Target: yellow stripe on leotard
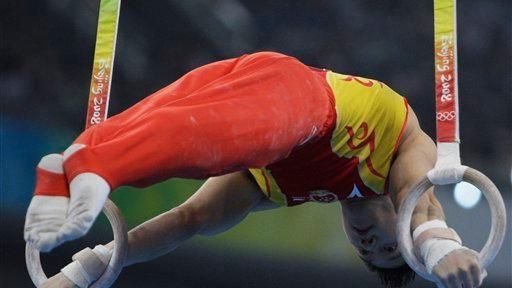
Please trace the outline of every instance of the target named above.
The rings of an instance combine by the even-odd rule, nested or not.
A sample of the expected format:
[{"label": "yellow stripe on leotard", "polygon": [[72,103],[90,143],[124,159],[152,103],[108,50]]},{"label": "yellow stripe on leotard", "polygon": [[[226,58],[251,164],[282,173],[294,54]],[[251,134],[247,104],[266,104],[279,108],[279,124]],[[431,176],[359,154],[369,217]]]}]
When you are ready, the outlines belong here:
[{"label": "yellow stripe on leotard", "polygon": [[261,190],[264,192],[268,199],[280,205],[284,206],[288,205],[287,204],[286,198],[282,192],[281,189],[271,174],[271,171],[265,168],[261,168],[257,169],[249,169],[249,171],[253,176]]}]

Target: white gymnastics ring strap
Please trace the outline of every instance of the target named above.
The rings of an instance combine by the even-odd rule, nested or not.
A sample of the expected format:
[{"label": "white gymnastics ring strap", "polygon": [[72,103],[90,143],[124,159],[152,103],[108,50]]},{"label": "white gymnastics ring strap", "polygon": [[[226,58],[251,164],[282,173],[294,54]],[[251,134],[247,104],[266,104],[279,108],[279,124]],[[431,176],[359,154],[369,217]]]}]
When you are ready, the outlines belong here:
[{"label": "white gymnastics ring strap", "polygon": [[457,63],[457,41],[456,0],[434,0],[434,34],[435,84],[437,140],[437,161],[434,169],[430,171],[420,182],[416,184],[400,205],[398,214],[397,237],[400,250],[404,259],[411,268],[423,278],[438,283],[436,277],[428,273],[426,267],[417,258],[414,252],[413,241],[411,235],[411,222],[412,214],[422,194],[434,185],[454,184],[463,181],[469,182],[482,191],[489,204],[492,218],[490,236],[479,254],[479,261],[483,269],[489,266],[498,253],[504,240],[506,229],[506,213],[504,203],[499,191],[489,178],[477,170],[461,165],[459,144],[460,140],[459,131],[458,86]]},{"label": "white gymnastics ring strap", "polygon": [[[488,202],[490,208],[492,220],[490,234],[483,248],[479,253],[479,260],[483,270],[490,265],[498,253],[504,240],[506,229],[506,212],[503,200],[499,191],[492,181],[479,171],[471,168],[467,168],[464,173],[462,180],[472,184],[482,191]],[[414,252],[413,241],[411,236],[410,225],[413,211],[421,195],[433,186],[428,177],[424,177],[411,191],[400,206],[398,214],[398,242],[400,250],[404,259],[410,267],[422,277],[433,282],[437,282],[434,276],[428,273],[425,266],[419,261]]]},{"label": "white gymnastics ring strap", "polygon": [[[108,198],[103,208],[103,212],[106,216],[111,224],[114,236],[114,250],[108,266],[101,276],[90,287],[98,288],[103,287],[110,287],[118,277],[123,267],[127,254],[128,247],[127,230],[125,222],[120,211],[114,203]],[[36,249],[34,245],[28,242],[26,245],[25,253],[27,268],[31,278],[36,287],[41,287],[48,279],[43,270],[40,259],[40,252]]]}]

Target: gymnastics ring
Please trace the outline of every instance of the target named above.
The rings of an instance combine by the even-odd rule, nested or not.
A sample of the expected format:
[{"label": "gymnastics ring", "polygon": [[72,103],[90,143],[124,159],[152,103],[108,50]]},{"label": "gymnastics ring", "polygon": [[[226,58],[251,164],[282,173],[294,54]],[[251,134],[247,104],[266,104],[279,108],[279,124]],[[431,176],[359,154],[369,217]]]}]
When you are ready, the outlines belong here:
[{"label": "gymnastics ring", "polygon": [[[462,180],[472,184],[482,191],[488,202],[490,208],[492,220],[490,234],[483,248],[479,253],[479,261],[482,268],[488,267],[497,255],[504,240],[506,229],[506,212],[504,203],[499,191],[492,181],[479,171],[468,167],[463,176]],[[398,244],[403,257],[409,266],[417,273],[424,278],[437,283],[436,277],[428,273],[425,267],[417,258],[414,252],[413,242],[410,231],[410,225],[413,211],[420,197],[433,185],[427,177],[424,177],[412,190],[403,202],[399,209],[398,218]]]},{"label": "gymnastics ring", "polygon": [[[108,266],[101,276],[90,287],[98,288],[103,287],[110,287],[120,274],[127,255],[128,241],[126,224],[118,207],[108,198],[103,208],[103,212],[111,223],[115,242],[113,253]],[[25,251],[27,268],[31,278],[36,287],[41,287],[44,282],[48,279],[42,268],[39,251],[35,247],[33,244],[27,242]]]}]

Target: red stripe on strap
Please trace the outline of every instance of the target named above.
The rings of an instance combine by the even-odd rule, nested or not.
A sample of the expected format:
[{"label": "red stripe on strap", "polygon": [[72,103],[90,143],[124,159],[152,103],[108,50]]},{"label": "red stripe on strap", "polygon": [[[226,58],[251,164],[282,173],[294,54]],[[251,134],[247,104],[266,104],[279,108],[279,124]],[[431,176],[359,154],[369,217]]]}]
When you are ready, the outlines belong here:
[{"label": "red stripe on strap", "polygon": [[453,38],[453,35],[442,35],[438,43],[436,43],[435,60],[435,80],[436,108],[437,142],[458,142],[458,114],[457,101],[458,95],[457,86],[456,39]]}]

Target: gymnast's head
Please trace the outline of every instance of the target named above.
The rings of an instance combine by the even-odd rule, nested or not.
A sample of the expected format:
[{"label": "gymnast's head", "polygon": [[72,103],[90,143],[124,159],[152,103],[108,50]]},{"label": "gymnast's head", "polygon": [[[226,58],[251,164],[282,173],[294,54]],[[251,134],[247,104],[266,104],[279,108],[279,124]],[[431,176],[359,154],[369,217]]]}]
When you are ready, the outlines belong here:
[{"label": "gymnast's head", "polygon": [[415,272],[405,263],[398,248],[396,236],[396,227],[397,217],[394,206],[389,196],[382,196],[373,198],[360,200],[348,200],[342,201],[342,207],[344,230],[350,242],[355,248],[358,255],[363,261],[369,270],[376,273],[385,287],[402,287],[413,280],[415,276]]}]

